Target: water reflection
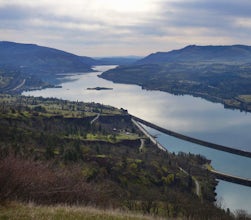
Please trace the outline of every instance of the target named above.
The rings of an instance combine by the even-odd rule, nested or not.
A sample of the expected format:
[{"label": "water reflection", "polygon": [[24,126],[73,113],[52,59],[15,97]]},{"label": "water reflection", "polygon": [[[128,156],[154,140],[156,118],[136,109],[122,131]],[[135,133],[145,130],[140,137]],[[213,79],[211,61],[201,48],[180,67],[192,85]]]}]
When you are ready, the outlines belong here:
[{"label": "water reflection", "polygon": [[[250,158],[248,158],[228,153],[219,151],[201,146],[196,144],[187,142],[165,134],[159,132],[151,128],[144,126],[152,135],[157,135],[157,140],[171,152],[177,153],[182,152],[204,155],[212,160],[211,165],[217,170],[226,173],[246,178],[251,178],[251,173],[249,167],[251,167],[251,162]],[[242,186],[237,184],[227,182],[220,180],[218,184],[216,189],[217,197],[217,203],[222,205],[221,206],[226,209],[229,208],[233,211],[233,210],[242,209],[251,212],[251,187]]]},{"label": "water reflection", "polygon": [[[172,130],[205,140],[228,146],[251,151],[251,137],[250,133],[251,129],[251,114],[226,109],[220,104],[212,103],[199,98],[195,98],[191,96],[176,96],[166,93],[158,91],[149,91],[143,90],[138,86],[133,85],[117,84],[111,82],[97,77],[101,72],[90,73],[72,75],[67,77],[74,81],[62,83],[62,88],[53,88],[36,91],[23,92],[24,95],[28,95],[60,98],[74,101],[95,102],[127,109],[132,114],[163,127]],[[159,138],[169,150],[176,152],[181,151],[196,153],[201,154],[212,160],[212,164],[216,169],[234,174],[251,177],[251,161],[248,157],[244,159],[237,156],[194,145],[187,142],[178,141],[162,135]],[[220,181],[219,187],[217,187],[218,196],[223,198],[229,208],[233,209],[242,208],[250,211],[247,206],[250,202],[251,194],[250,189],[246,190],[247,187],[240,186],[236,187],[236,184],[227,184]],[[90,87],[99,87],[113,88],[113,90],[105,90],[99,91],[86,89]],[[95,69],[101,71],[111,68],[112,66],[107,67],[102,66]]]},{"label": "water reflection", "polygon": [[[68,78],[76,81],[70,82],[62,83],[62,88],[58,89],[47,89],[40,91],[25,92],[24,95],[29,95],[49,97],[54,97],[76,101],[76,100],[88,102],[98,102],[104,104],[112,105],[116,107],[128,109],[130,113],[166,128],[212,142],[251,151],[251,137],[250,133],[251,127],[251,114],[226,109],[220,104],[212,103],[199,98],[195,98],[191,96],[176,96],[166,93],[158,91],[149,91],[143,90],[138,86],[132,85],[118,84],[96,77],[101,73],[99,72],[68,76]],[[90,87],[99,87],[97,86],[113,88],[113,90],[105,90],[99,91],[86,89]],[[107,67],[97,67],[96,70],[103,70],[111,68],[111,66]]]}]

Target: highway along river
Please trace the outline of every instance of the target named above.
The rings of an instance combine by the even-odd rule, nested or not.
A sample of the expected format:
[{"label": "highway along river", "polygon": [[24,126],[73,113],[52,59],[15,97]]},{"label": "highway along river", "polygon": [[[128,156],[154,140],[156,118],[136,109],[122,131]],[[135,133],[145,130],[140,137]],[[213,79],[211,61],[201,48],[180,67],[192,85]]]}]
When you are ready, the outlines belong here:
[{"label": "highway along river", "polygon": [[[116,84],[98,77],[102,72],[115,66],[98,66],[94,68],[100,72],[89,73],[73,74],[66,77],[70,80],[62,83],[62,88],[52,88],[41,90],[24,92],[23,95],[28,95],[60,98],[74,101],[95,102],[127,109],[129,113],[150,122],[165,128],[196,138],[215,143],[248,151],[251,151],[251,113],[247,113],[236,110],[224,109],[223,105],[186,95],[184,96],[177,96],[158,91],[152,91],[142,90],[141,87],[134,85]],[[170,151],[176,153],[180,151],[194,153],[203,155],[212,160],[212,164],[215,169],[225,173],[251,179],[251,159],[204,147],[175,138],[161,133],[152,129],[148,128],[151,133],[157,135],[158,141]],[[218,202],[225,208],[229,208],[233,211],[237,209],[242,209],[251,212],[251,188],[223,181],[220,181],[216,189]],[[94,87],[101,87],[114,88],[107,90],[87,90]]]}]

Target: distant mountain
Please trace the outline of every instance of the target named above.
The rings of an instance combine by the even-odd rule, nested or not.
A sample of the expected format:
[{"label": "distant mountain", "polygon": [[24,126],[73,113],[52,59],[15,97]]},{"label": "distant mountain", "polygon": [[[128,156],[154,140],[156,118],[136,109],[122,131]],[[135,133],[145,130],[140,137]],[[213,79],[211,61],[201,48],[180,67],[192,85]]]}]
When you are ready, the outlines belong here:
[{"label": "distant mountain", "polygon": [[199,46],[191,45],[179,50],[175,50],[168,52],[160,52],[152,54],[138,61],[134,64],[115,68],[102,73],[100,77],[114,82],[121,83],[136,84],[142,86],[142,88],[152,90],[159,90],[179,95],[188,94],[201,97],[211,101],[223,103],[226,107],[236,108],[251,112],[251,47],[242,45],[226,46]]},{"label": "distant mountain", "polygon": [[76,72],[91,71],[91,66],[97,62],[93,59],[88,57],[81,57],[70,53],[55,49],[36,45],[34,44],[25,44],[10,42],[2,41],[0,44],[0,67],[4,67],[10,69],[14,69],[19,71],[24,74],[30,74],[34,75],[45,74],[52,74],[72,72]]},{"label": "distant mountain", "polygon": [[134,56],[124,56],[120,57],[99,57],[95,58],[99,63],[101,65],[126,65],[133,64],[137,61],[141,59],[142,59],[142,57]]},{"label": "distant mountain", "polygon": [[191,45],[179,50],[173,50],[169,52],[160,52],[154,53],[138,61],[137,64],[150,64],[170,62],[200,62],[204,61],[215,62],[240,62],[242,63],[251,62],[251,46],[240,45],[224,46],[201,46]]},{"label": "distant mountain", "polygon": [[39,89],[47,87],[52,87],[61,82],[57,74],[80,72],[87,72],[94,71],[90,68],[94,65],[97,65],[97,61],[89,57],[83,57],[59,50],[51,48],[39,46],[34,44],[24,44],[4,41],[0,41],[0,93],[20,93],[25,90],[34,89]]}]

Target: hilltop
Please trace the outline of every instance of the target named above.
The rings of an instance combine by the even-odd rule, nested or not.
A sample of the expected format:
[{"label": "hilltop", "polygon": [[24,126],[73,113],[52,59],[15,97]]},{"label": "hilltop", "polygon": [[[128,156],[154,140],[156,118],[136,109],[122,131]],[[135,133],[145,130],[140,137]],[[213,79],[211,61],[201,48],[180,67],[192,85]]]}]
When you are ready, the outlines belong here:
[{"label": "hilltop", "polygon": [[220,63],[225,62],[244,63],[251,62],[251,46],[240,45],[224,46],[204,46],[190,45],[178,50],[174,50],[167,52],[160,52],[154,53],[138,61],[137,64],[144,64],[165,63],[169,63],[174,62],[172,63],[185,62],[208,62],[213,63],[211,62]]},{"label": "hilltop", "polygon": [[10,69],[14,69],[18,70],[22,73],[35,75],[44,74],[54,74],[72,72],[76,72],[91,71],[91,66],[95,64],[95,60],[89,57],[82,57],[60,50],[52,48],[40,46],[33,44],[26,44],[11,42],[2,41],[0,44],[0,66],[4,66]]},{"label": "hilltop", "polygon": [[98,62],[90,57],[82,57],[57,49],[40,46],[33,44],[25,44],[2,41],[0,44],[0,93],[19,93],[26,89],[39,89],[47,87],[52,87],[59,82],[59,74],[82,72],[87,72],[94,71],[90,68]]},{"label": "hilltop", "polygon": [[226,46],[198,46],[192,45],[181,49],[168,52],[160,52],[152,54],[140,60],[134,64],[125,66],[118,67],[103,73],[100,77],[119,83],[123,83],[136,84],[142,86],[142,88],[152,90],[159,90],[179,95],[188,94],[195,96],[201,97],[214,102],[220,102],[226,107],[235,108],[247,111],[251,111],[251,47],[242,45]]}]

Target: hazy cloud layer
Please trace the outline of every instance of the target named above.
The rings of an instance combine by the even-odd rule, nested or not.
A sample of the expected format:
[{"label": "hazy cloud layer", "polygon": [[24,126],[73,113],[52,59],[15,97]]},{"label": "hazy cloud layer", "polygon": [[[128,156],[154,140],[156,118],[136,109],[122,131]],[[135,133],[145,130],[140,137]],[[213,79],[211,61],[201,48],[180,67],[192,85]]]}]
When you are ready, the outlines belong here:
[{"label": "hazy cloud layer", "polygon": [[126,55],[130,54],[141,55],[146,55],[152,52],[163,51],[180,48],[189,44],[198,44],[202,45],[215,44],[251,44],[251,15],[250,11],[251,5],[251,1],[247,0],[132,0],[63,0],[59,1],[53,0],[0,0],[0,26],[1,40],[6,40],[20,42],[36,43],[42,45],[58,48],[82,55],[96,56],[113,55]]}]

